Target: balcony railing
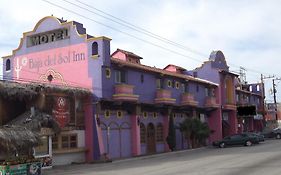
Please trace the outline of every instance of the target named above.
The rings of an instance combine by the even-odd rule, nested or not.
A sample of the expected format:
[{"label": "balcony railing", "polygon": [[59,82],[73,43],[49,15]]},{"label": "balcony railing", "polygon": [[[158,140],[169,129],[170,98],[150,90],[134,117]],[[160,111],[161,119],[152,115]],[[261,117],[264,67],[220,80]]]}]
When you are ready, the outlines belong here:
[{"label": "balcony railing", "polygon": [[138,101],[139,95],[136,95],[133,93],[134,87],[133,85],[123,84],[118,84],[116,85],[115,86],[115,94],[113,94],[113,100],[126,101]]},{"label": "balcony railing", "polygon": [[236,110],[237,106],[234,102],[228,99],[226,99],[224,104],[223,104],[222,108],[226,110]]},{"label": "balcony railing", "polygon": [[216,102],[216,98],[214,97],[206,97],[205,102],[205,107],[208,108],[218,108],[219,106],[220,105]]},{"label": "balcony railing", "polygon": [[189,93],[183,93],[181,97],[181,105],[186,106],[197,106],[198,104],[199,103],[195,100],[194,99],[194,95]]},{"label": "balcony railing", "polygon": [[248,105],[249,103],[249,101],[245,99],[239,99],[239,101],[237,101],[237,105]]},{"label": "balcony railing", "polygon": [[154,100],[156,104],[175,104],[176,100],[175,98],[172,98],[172,94],[170,90],[160,89],[159,88],[156,92],[156,96],[155,100]]}]

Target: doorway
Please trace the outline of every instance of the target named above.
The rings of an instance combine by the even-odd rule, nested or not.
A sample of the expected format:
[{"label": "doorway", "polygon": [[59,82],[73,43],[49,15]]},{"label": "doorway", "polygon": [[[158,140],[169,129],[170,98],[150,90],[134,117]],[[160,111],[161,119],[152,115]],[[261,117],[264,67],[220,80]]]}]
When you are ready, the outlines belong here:
[{"label": "doorway", "polygon": [[155,125],[154,127],[153,123],[149,123],[147,129],[147,153],[150,154],[155,153],[156,151],[156,145],[155,130]]}]

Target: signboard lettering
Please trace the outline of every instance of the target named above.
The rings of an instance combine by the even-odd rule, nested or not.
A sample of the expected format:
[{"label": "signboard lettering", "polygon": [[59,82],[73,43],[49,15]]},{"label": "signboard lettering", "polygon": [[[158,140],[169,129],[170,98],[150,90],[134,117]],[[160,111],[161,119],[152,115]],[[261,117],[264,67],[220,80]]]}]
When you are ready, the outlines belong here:
[{"label": "signboard lettering", "polygon": [[57,41],[69,38],[68,31],[68,29],[66,28],[61,28],[63,29],[59,29],[42,33],[30,36],[28,36],[27,45],[29,47],[38,45],[48,43]]},{"label": "signboard lettering", "polygon": [[69,123],[70,119],[70,104],[68,99],[64,97],[55,97],[55,104],[52,112],[55,119],[59,124],[61,128],[63,128]]}]

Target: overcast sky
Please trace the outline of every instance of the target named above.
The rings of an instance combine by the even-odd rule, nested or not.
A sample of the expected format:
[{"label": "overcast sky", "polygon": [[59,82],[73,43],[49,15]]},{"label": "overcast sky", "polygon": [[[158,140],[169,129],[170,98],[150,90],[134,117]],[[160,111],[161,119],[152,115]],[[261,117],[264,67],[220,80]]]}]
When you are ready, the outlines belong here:
[{"label": "overcast sky", "polygon": [[[23,32],[30,31],[41,18],[52,15],[69,20],[74,20],[83,23],[87,30],[87,33],[94,36],[105,36],[112,38],[111,45],[111,54],[118,48],[134,52],[134,53],[143,57],[142,63],[152,66],[163,68],[168,64],[172,63],[184,67],[189,70],[193,69],[201,65],[203,61],[207,60],[212,50],[222,50],[232,71],[239,71],[239,65],[247,69],[247,81],[255,83],[259,81],[261,72],[266,76],[274,74],[278,77],[281,77],[280,61],[281,45],[281,1],[255,0],[237,0],[233,1],[229,0],[160,0],[121,0],[115,1],[95,0],[51,0],[51,2],[72,11],[70,12],[50,4],[42,0],[27,0],[23,1],[15,0],[0,0],[0,56],[10,55],[13,49],[17,48]],[[132,24],[152,33],[163,37],[161,41],[104,18],[94,13],[101,13],[95,9],[101,10],[119,19],[113,19],[120,23],[122,20]],[[272,80],[267,81],[266,94],[269,100],[271,96],[269,92]],[[278,99],[281,99],[281,82],[278,86],[279,93],[277,95]],[[174,45],[169,45],[167,39],[174,42]],[[79,1],[87,4],[91,6],[83,6]],[[87,10],[79,8],[79,6],[89,9]],[[68,3],[67,1],[77,4],[75,5]],[[176,48],[175,43],[181,46]],[[166,42],[162,42],[164,37]]]}]

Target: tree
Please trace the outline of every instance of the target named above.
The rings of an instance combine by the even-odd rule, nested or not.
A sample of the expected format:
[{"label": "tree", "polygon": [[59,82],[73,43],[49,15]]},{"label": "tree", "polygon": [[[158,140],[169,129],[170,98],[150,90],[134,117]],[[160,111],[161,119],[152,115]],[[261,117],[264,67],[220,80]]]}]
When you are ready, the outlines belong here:
[{"label": "tree", "polygon": [[170,150],[173,151],[175,150],[176,144],[176,133],[174,124],[173,117],[170,116],[169,121],[169,126],[168,135],[166,139],[166,141],[168,145]]},{"label": "tree", "polygon": [[195,118],[187,118],[181,123],[180,124],[180,129],[184,134],[186,139],[190,141],[189,143],[189,147],[193,148],[203,144],[205,144],[206,137],[207,138],[208,138],[210,134],[210,130],[208,124],[206,123],[202,123],[199,119]]}]

